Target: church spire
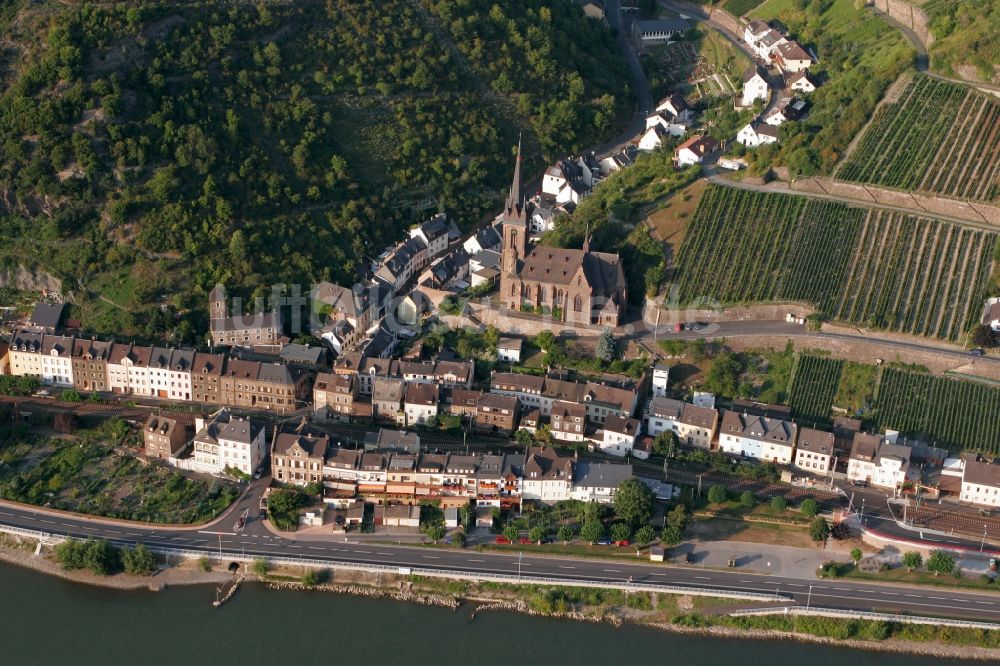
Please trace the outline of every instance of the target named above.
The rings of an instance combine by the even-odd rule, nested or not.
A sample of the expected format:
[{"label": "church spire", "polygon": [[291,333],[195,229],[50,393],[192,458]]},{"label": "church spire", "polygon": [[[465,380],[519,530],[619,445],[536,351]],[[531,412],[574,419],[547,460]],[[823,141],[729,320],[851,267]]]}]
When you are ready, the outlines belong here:
[{"label": "church spire", "polygon": [[508,216],[519,216],[524,207],[524,202],[522,193],[521,162],[521,136],[519,132],[519,137],[515,168],[511,188],[508,197],[506,209]]}]

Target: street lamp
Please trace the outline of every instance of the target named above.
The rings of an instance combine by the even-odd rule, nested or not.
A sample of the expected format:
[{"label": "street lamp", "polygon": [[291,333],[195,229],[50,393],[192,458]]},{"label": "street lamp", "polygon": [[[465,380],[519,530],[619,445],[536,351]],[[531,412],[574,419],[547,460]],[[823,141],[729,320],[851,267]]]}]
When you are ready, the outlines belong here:
[{"label": "street lamp", "polygon": [[863,496],[862,501],[862,505],[860,515],[860,520],[861,526],[863,529],[864,525],[864,520],[863,520],[865,505],[865,499]]},{"label": "street lamp", "polygon": [[812,588],[813,590],[813,585],[810,585],[809,588],[807,598],[807,604],[806,609],[808,613],[808,611],[810,607]]},{"label": "street lamp", "polygon": [[518,558],[518,579],[520,582],[521,578],[521,563],[523,555],[523,552],[519,551]]},{"label": "street lamp", "polygon": [[980,552],[982,553],[984,551],[985,541],[987,534],[987,526],[988,525],[984,524],[984,529],[983,538],[981,544]]}]

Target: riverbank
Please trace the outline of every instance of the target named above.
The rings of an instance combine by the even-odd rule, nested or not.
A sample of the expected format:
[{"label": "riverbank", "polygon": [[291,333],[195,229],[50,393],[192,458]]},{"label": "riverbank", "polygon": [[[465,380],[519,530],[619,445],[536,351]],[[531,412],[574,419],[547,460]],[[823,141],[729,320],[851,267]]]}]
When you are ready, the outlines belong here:
[{"label": "riverbank", "polygon": [[[265,574],[240,571],[244,584],[257,583],[270,590],[318,592],[439,607],[457,612],[467,609],[470,620],[487,613],[508,613],[592,623],[612,627],[635,626],[684,635],[810,643],[879,652],[1000,662],[1000,632],[851,619],[787,616],[731,617],[730,610],[771,605],[757,601],[611,589],[518,585],[367,572],[356,570],[319,570],[297,566],[268,567]],[[166,563],[154,576],[99,576],[86,571],[65,571],[54,559],[51,548],[43,546],[38,555],[36,541],[9,535],[0,535],[0,561],[85,585],[124,590],[160,591],[171,586],[217,585],[234,581],[234,575],[214,561],[176,560]],[[239,604],[239,593],[229,604]]]}]

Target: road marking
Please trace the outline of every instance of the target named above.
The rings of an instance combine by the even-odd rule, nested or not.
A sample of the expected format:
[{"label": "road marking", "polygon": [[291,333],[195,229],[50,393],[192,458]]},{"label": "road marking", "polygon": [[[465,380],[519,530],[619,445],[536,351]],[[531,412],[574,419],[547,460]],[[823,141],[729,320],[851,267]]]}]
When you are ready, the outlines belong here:
[{"label": "road marking", "polygon": [[301,549],[302,547],[302,546],[294,544],[289,544],[288,548],[296,548]]},{"label": "road marking", "polygon": [[905,594],[904,596],[911,598],[921,598],[922,595]]},{"label": "road marking", "polygon": [[467,561],[471,562],[475,562],[480,563],[484,562],[484,560],[478,559],[470,559]]},{"label": "road marking", "polygon": [[711,580],[711,578],[709,577],[697,576],[693,577],[696,579],[703,580]]},{"label": "road marking", "polygon": [[[884,595],[889,596],[898,596],[898,594],[896,593],[887,592],[883,592]],[[942,599],[944,598],[936,597],[930,597],[933,598],[937,598]]]},{"label": "road marking", "polygon": [[365,554],[371,554],[371,551],[363,550],[357,550],[354,552]]},{"label": "road marking", "polygon": [[927,597],[930,599],[941,600],[946,600],[946,598],[944,597],[932,596]]},{"label": "road marking", "polygon": [[621,571],[616,569],[605,569],[602,571],[606,572],[621,573]]},{"label": "road marking", "polygon": [[558,565],[558,568],[565,569],[573,569],[576,567],[570,566],[568,566]]},{"label": "road marking", "polygon": [[425,555],[421,557],[424,559],[441,559],[437,556],[433,556]]},{"label": "road marking", "polygon": [[376,552],[377,555],[384,556],[391,556],[392,554],[393,553],[385,552]]},{"label": "road marking", "polygon": [[320,551],[324,550],[323,548],[319,547],[307,547],[312,550],[316,550]]},{"label": "road marking", "polygon": [[794,587],[805,587],[804,585],[800,584],[798,584],[788,583],[787,586]]},{"label": "road marking", "polygon": [[985,605],[993,605],[993,602],[985,601],[975,601],[975,603]]},{"label": "road marking", "polygon": [[832,588],[832,589],[840,591],[853,591],[849,588],[836,587]]},{"label": "road marking", "polygon": [[656,576],[664,576],[667,574],[659,573],[652,573],[649,575]]}]

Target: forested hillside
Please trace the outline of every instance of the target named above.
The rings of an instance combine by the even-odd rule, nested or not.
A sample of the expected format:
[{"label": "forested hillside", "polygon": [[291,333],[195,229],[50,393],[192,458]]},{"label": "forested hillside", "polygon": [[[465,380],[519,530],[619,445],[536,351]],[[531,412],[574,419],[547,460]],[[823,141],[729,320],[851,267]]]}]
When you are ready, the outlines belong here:
[{"label": "forested hillside", "polygon": [[203,327],[204,293],[219,279],[247,295],[264,292],[272,283],[351,279],[359,263],[402,235],[407,225],[442,207],[468,227],[496,204],[510,177],[513,146],[523,128],[531,173],[545,160],[610,135],[632,106],[626,67],[609,32],[568,0],[334,0],[287,3],[175,2],[64,3],[11,0],[0,9],[2,92],[0,96],[0,227],[3,263],[41,267],[62,278],[89,330],[189,340]]},{"label": "forested hillside", "polygon": [[928,16],[930,30],[935,40],[931,48],[932,67],[948,75],[996,83],[1000,82],[1000,4],[995,0],[928,0],[921,5]]}]

